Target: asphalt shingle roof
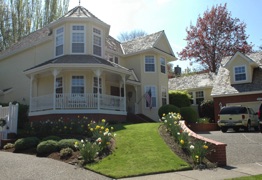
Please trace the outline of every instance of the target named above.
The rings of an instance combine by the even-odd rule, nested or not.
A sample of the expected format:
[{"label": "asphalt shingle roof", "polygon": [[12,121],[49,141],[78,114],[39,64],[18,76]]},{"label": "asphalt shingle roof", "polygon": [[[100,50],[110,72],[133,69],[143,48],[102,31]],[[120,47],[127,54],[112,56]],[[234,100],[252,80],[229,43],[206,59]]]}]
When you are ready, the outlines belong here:
[{"label": "asphalt shingle roof", "polygon": [[215,74],[213,73],[202,73],[200,74],[187,75],[185,76],[177,77],[170,79],[169,78],[168,86],[169,90],[181,90],[194,89],[201,88],[212,87],[213,85],[213,81],[215,77]]},{"label": "asphalt shingle roof", "polygon": [[216,96],[229,94],[233,94],[249,92],[256,91],[262,91],[262,52],[258,52],[254,53],[248,54],[246,56],[258,64],[259,68],[254,68],[253,74],[253,78],[251,83],[235,84],[231,84],[230,79],[230,71],[223,66],[232,58],[230,57],[226,57],[222,60],[221,65],[217,74],[217,76],[214,82],[214,86],[212,90],[211,95]]},{"label": "asphalt shingle roof", "polygon": [[162,31],[155,33],[142,37],[137,38],[131,41],[125,42],[121,44],[124,54],[130,54],[145,50],[147,50],[154,47],[154,45],[158,39],[164,32],[165,31]]}]

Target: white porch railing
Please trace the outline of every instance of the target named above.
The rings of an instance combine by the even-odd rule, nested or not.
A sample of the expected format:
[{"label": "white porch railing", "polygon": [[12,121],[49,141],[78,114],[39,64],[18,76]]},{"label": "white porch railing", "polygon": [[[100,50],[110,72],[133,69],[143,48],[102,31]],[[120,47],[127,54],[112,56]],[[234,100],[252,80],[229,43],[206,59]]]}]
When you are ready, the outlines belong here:
[{"label": "white porch railing", "polygon": [[98,109],[98,99],[100,99],[100,109],[112,110],[119,111],[125,111],[124,107],[124,97],[113,96],[109,95],[100,94],[100,98],[98,98],[98,94],[91,93],[85,94],[79,94],[61,93],[57,93],[56,96],[55,101],[53,101],[54,96],[51,94],[43,96],[34,97],[31,99],[30,108],[30,112],[42,111],[46,110],[57,109],[61,110],[66,109]]}]

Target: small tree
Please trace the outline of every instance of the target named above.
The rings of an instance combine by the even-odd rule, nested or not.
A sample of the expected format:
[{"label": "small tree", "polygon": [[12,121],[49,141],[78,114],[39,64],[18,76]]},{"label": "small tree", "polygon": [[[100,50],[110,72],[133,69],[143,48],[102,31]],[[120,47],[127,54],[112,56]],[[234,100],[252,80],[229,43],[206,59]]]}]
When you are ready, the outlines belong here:
[{"label": "small tree", "polygon": [[230,13],[227,9],[227,4],[213,7],[210,11],[206,10],[203,15],[203,17],[198,16],[197,22],[195,26],[191,24],[189,28],[186,29],[187,35],[186,39],[187,43],[186,47],[179,53],[180,58],[184,60],[189,59],[199,63],[206,69],[212,72],[217,72],[219,66],[223,57],[228,56],[232,56],[238,51],[244,53],[248,53],[252,51],[252,45],[248,44],[247,40],[249,36],[245,34],[246,23],[242,22],[237,18],[232,18]]}]

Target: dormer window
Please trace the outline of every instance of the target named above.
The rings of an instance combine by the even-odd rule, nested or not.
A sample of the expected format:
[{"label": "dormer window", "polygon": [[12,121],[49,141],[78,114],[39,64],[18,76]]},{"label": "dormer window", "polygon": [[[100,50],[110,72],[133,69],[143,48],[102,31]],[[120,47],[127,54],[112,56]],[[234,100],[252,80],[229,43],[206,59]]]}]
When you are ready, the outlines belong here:
[{"label": "dormer window", "polygon": [[109,56],[108,60],[117,64],[119,64],[119,60],[118,57],[114,56]]},{"label": "dormer window", "polygon": [[246,67],[244,66],[237,66],[235,67],[234,68],[234,73],[235,81],[237,82],[241,81],[245,81],[247,78],[246,71]]},{"label": "dormer window", "polygon": [[58,56],[63,55],[64,51],[64,28],[63,27],[56,29],[55,33],[56,32],[55,47],[55,56]]},{"label": "dormer window", "polygon": [[72,53],[84,53],[85,51],[85,27],[82,25],[73,25],[72,28]]},{"label": "dormer window", "polygon": [[101,30],[97,29],[98,28],[93,28],[93,54],[99,56],[103,55],[102,54],[102,35]]}]

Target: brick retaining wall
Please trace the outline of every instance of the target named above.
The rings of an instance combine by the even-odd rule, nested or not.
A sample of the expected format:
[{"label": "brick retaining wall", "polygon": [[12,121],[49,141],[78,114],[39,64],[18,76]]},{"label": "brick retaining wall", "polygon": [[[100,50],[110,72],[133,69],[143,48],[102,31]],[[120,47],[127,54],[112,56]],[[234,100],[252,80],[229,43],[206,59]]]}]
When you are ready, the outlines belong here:
[{"label": "brick retaining wall", "polygon": [[217,163],[218,166],[225,166],[227,165],[226,152],[226,148],[227,144],[226,144],[209,139],[204,137],[197,134],[191,130],[186,126],[185,121],[180,121],[180,125],[184,131],[188,132],[190,135],[191,136],[195,138],[206,142],[212,144],[212,150],[210,154],[206,157],[209,161],[213,163]]}]

